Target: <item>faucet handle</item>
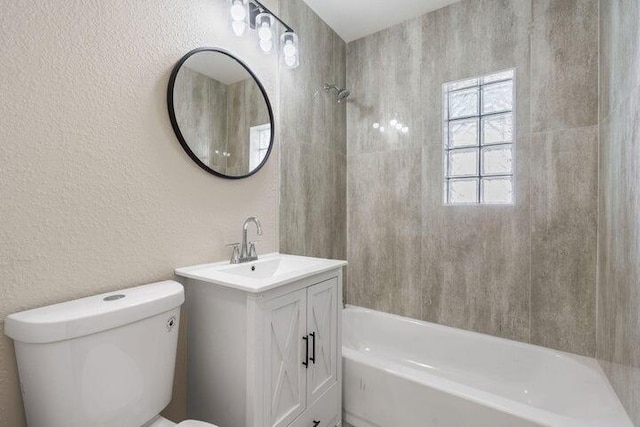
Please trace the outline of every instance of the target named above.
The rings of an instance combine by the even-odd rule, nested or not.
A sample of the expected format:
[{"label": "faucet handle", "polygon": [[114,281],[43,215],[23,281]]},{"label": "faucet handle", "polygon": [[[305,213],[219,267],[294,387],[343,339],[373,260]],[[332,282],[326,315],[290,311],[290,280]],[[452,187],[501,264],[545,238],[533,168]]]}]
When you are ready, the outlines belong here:
[{"label": "faucet handle", "polygon": [[233,249],[232,255],[230,261],[231,264],[238,264],[240,259],[240,243],[231,243],[224,246],[228,247],[232,247]]},{"label": "faucet handle", "polygon": [[258,240],[254,241],[249,242],[249,250],[248,257],[257,259],[256,243],[260,241]]}]

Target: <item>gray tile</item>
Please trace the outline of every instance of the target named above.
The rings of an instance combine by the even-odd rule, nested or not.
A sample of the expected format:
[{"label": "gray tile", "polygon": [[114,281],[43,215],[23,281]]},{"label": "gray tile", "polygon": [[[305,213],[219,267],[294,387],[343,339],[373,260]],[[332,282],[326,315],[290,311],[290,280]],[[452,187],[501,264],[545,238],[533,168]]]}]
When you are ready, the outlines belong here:
[{"label": "gray tile", "polygon": [[515,207],[444,207],[442,192],[442,85],[447,82],[516,67],[516,105],[518,134],[525,135],[529,132],[529,43],[528,34],[531,12],[531,1],[498,1],[460,2],[421,17],[422,39],[421,90],[412,95],[419,98],[423,124],[423,200],[422,277],[423,319],[515,339],[528,340],[529,299],[529,234],[523,231],[529,228],[527,165],[525,151],[518,155],[518,168],[522,174],[517,193],[521,198]]},{"label": "gray tile", "polygon": [[[339,104],[334,104],[332,110],[333,116],[330,125],[333,128],[332,135],[335,139],[334,149],[342,153],[347,153],[347,105],[354,99],[352,94],[346,101]],[[346,58],[347,52],[347,46],[345,42],[337,36],[332,36],[331,61],[333,68],[331,77],[331,81],[340,87],[347,87],[347,81],[346,70],[347,62]]]},{"label": "gray tile", "polygon": [[533,26],[531,36],[531,125],[533,133],[597,125],[598,120],[598,5],[596,0],[533,0]]},{"label": "gray tile", "polygon": [[637,184],[640,180],[639,152],[640,138],[640,37],[637,24],[640,14],[638,2],[631,0],[600,1],[600,139],[598,257],[597,358],[633,422],[640,426],[640,267],[640,249],[637,244],[640,239],[640,204],[638,200]]},{"label": "gray tile", "polygon": [[281,144],[280,197],[280,251],[293,254],[344,259],[346,254],[346,105],[336,103],[335,94],[327,94],[322,90],[325,83],[344,86],[346,78],[346,45],[304,2],[297,0],[281,0],[280,5],[281,16],[296,29],[305,29],[300,35],[301,65],[295,70],[284,70],[280,73],[279,120],[279,132]]},{"label": "gray tile", "polygon": [[626,99],[631,90],[640,86],[640,58],[640,35],[637,24],[640,20],[640,3],[636,0],[600,0],[600,118],[605,119],[613,109]]},{"label": "gray tile", "polygon": [[281,153],[280,251],[284,253],[338,259],[346,259],[346,159],[344,155],[305,144],[290,146]]},{"label": "gray tile", "polygon": [[348,252],[349,268],[348,303],[420,319],[421,312],[420,295],[421,216],[420,149],[353,155],[348,157],[348,219],[349,239]]},{"label": "gray tile", "polygon": [[529,27],[531,19],[531,0],[490,0],[488,1],[466,1],[457,3],[428,14],[422,18],[422,63],[421,67],[422,83],[422,106],[426,143],[441,144],[442,112],[442,84],[449,82],[479,76],[511,68],[516,68],[516,126],[519,135],[529,133]]},{"label": "gray tile", "polygon": [[527,342],[529,338],[529,294],[530,258],[528,174],[528,140],[524,138],[517,142],[516,204],[512,206],[444,206],[442,192],[442,151],[440,147],[428,144],[423,150],[423,236],[422,251],[423,273],[422,279],[423,319],[456,327]]},{"label": "gray tile", "polygon": [[603,122],[600,129],[600,212],[598,234],[599,247],[598,272],[598,289],[597,356],[612,385],[633,421],[640,425],[640,244],[640,200],[637,189],[640,176],[640,88],[636,88]]},{"label": "gray tile", "polygon": [[335,93],[325,93],[323,87],[325,83],[340,85],[345,85],[343,67],[335,62],[343,60],[346,50],[346,45],[333,30],[320,19],[304,2],[297,0],[282,0],[280,5],[281,16],[295,28],[305,29],[300,36],[300,65],[296,70],[290,71],[283,70],[280,74],[280,95],[281,133],[284,146],[289,143],[306,143],[346,154],[346,142],[344,138],[346,127],[343,123],[345,119],[345,104],[337,104]]},{"label": "gray tile", "polygon": [[597,126],[535,135],[532,138],[531,169],[532,242],[531,322],[531,343],[594,357],[595,348],[595,280],[597,201]]},{"label": "gray tile", "polygon": [[[353,94],[347,108],[349,154],[386,151],[420,147],[421,125],[423,118],[422,108],[424,103],[419,94],[420,83],[421,33],[420,19],[415,19],[353,42],[348,45],[347,66],[347,82]],[[410,128],[409,134],[403,134],[392,128],[389,123],[394,118]],[[375,122],[386,128],[384,135],[372,127]]]}]

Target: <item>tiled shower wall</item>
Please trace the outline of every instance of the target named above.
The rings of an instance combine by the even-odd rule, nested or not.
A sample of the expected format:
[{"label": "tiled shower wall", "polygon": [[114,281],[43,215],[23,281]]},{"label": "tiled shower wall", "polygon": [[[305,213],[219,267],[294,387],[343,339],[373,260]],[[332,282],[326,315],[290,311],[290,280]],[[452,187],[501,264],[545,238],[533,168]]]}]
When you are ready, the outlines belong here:
[{"label": "tiled shower wall", "polygon": [[599,216],[597,356],[617,393],[635,424],[640,425],[640,200],[637,187],[640,182],[640,24],[640,3],[636,0],[600,0],[600,179]]},{"label": "tiled shower wall", "polygon": [[[598,0],[469,0],[455,4],[350,43],[347,48],[347,83],[353,94],[347,110],[347,187],[349,280],[347,286],[348,303],[592,356],[595,352],[598,95]],[[515,67],[516,71],[516,202],[514,206],[444,206],[442,192],[442,83]],[[407,135],[376,131],[373,122],[387,122],[395,115],[411,128]]]},{"label": "tiled shower wall", "polygon": [[324,93],[323,88],[325,83],[344,86],[346,79],[346,43],[301,0],[280,0],[281,17],[304,35],[300,37],[301,64],[297,70],[281,72],[279,93],[281,157],[280,226],[280,251],[284,253],[342,259],[346,258],[346,108],[344,103],[337,104],[335,93]]}]

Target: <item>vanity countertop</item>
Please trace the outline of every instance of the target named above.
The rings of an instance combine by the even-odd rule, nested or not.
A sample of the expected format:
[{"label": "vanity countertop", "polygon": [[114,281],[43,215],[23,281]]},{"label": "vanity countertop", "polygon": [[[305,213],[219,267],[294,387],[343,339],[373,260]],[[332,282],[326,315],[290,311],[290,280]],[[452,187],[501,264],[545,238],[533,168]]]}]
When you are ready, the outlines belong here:
[{"label": "vanity countertop", "polygon": [[231,264],[227,261],[179,268],[175,269],[176,275],[210,283],[251,293],[260,293],[308,277],[348,265],[346,261],[298,256],[274,253],[261,256],[257,261],[239,264]]}]

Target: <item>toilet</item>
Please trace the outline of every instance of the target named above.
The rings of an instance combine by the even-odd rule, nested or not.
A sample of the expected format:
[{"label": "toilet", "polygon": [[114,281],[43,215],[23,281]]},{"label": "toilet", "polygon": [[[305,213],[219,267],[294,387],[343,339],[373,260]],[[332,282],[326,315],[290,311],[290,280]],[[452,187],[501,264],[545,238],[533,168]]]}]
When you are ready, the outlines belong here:
[{"label": "toilet", "polygon": [[183,286],[173,281],[165,281],[12,314],[5,319],[5,334],[14,340],[19,374],[28,427],[216,427],[212,424],[191,420],[176,424],[158,415],[171,401],[181,307],[184,301]]}]

